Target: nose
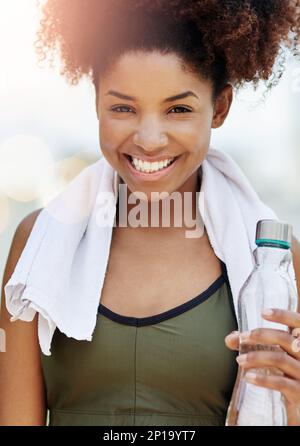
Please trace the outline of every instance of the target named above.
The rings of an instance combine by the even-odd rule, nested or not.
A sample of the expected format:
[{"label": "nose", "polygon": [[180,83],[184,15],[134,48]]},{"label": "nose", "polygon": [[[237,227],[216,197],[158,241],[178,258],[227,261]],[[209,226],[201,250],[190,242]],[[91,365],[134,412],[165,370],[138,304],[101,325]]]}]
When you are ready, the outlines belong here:
[{"label": "nose", "polygon": [[141,123],[133,138],[133,142],[144,149],[149,151],[159,149],[157,148],[162,148],[168,144],[168,140],[166,134],[162,131],[162,127],[157,119],[153,118],[144,119]]}]

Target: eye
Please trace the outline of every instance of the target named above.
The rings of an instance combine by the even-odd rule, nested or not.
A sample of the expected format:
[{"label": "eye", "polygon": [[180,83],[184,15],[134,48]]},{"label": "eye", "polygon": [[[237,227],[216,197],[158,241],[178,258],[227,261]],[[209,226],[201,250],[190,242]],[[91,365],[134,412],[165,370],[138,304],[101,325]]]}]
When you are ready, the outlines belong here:
[{"label": "eye", "polygon": [[130,107],[124,106],[120,105],[122,106],[117,106],[110,109],[114,112],[120,113],[119,112],[117,109],[128,109],[126,110],[130,109]]},{"label": "eye", "polygon": [[[175,112],[175,114],[182,113],[191,112],[191,110],[186,107],[182,106],[175,106],[169,111],[176,110],[182,110],[179,112]],[[121,106],[118,106],[111,108],[112,111],[118,113],[123,113],[122,111],[118,111],[122,109],[128,110],[132,110],[131,108],[123,105],[119,105]],[[126,111],[125,112],[126,114]]]},{"label": "eye", "polygon": [[[184,110],[184,112],[178,112],[181,113],[191,112],[191,110],[185,107],[181,106],[176,106],[171,109],[172,110],[177,110],[175,109],[179,110],[177,109],[182,110]],[[176,111],[175,114],[178,114]]]}]

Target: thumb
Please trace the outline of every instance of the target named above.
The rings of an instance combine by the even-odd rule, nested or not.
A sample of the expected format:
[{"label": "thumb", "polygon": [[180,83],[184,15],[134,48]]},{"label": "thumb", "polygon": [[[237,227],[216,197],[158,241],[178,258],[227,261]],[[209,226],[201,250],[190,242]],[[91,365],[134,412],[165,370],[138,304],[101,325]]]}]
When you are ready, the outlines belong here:
[{"label": "thumb", "polygon": [[229,349],[234,350],[239,350],[239,331],[233,331],[233,332],[226,336],[225,339],[225,344]]}]

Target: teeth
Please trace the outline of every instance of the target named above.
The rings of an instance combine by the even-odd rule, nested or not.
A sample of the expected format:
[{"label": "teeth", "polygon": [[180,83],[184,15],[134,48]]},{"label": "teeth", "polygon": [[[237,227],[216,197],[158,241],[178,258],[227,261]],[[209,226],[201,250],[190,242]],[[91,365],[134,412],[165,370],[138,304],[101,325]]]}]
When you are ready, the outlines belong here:
[{"label": "teeth", "polygon": [[137,170],[148,173],[151,172],[155,172],[163,169],[169,165],[170,164],[171,164],[174,159],[174,157],[163,161],[151,163],[149,162],[145,162],[139,159],[131,157],[132,163]]}]

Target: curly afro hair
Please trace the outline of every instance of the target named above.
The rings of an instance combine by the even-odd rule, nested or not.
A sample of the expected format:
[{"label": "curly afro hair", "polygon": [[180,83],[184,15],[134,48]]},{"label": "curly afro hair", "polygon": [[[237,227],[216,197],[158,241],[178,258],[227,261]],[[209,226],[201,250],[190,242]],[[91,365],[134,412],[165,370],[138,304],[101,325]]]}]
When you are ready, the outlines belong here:
[{"label": "curly afro hair", "polygon": [[238,88],[246,82],[252,82],[255,90],[261,80],[265,81],[268,90],[278,83],[285,69],[286,49],[291,50],[294,56],[299,56],[300,30],[300,0],[98,0],[44,0],[41,10],[41,17],[35,45],[40,60],[45,60],[49,55],[52,66],[54,54],[59,54],[62,64],[61,72],[71,84],[76,84],[84,74],[91,78],[96,89],[101,75],[106,72],[117,58],[129,50],[158,50],[163,53],[175,52],[183,62],[182,66],[212,81],[214,101],[227,82]]}]

